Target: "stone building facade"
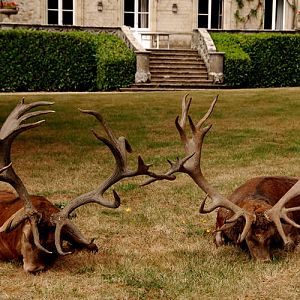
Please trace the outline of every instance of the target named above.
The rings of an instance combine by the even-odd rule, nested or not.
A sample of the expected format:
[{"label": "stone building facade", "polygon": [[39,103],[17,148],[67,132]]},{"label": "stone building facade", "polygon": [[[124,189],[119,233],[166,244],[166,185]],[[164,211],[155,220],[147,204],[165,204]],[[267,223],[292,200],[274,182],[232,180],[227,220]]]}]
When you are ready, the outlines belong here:
[{"label": "stone building facade", "polygon": [[99,27],[119,27],[123,25],[128,25],[137,36],[147,32],[168,32],[182,34],[180,40],[184,40],[184,33],[190,34],[195,28],[218,29],[228,30],[235,29],[241,30],[248,29],[258,30],[262,29],[277,30],[292,30],[297,28],[297,13],[300,9],[300,0],[15,0],[18,5],[18,13],[10,15],[6,14],[0,14],[0,23],[20,23],[44,25],[48,24],[88,26]]},{"label": "stone building facade", "polygon": [[[0,28],[12,27],[49,28],[57,30],[75,28],[79,25],[83,30],[103,31],[107,32],[116,31],[120,33],[122,38],[136,51],[137,63],[136,83],[150,82],[151,77],[149,66],[149,57],[150,51],[145,50],[149,48],[195,48],[203,59],[206,66],[209,78],[218,83],[223,83],[223,53],[217,52],[208,32],[207,29],[239,30],[276,30],[280,31],[300,29],[300,0],[16,0],[18,7],[18,11],[14,10],[9,13],[0,6]],[[0,0],[0,4],[5,2]],[[48,27],[47,25],[57,25]]]}]

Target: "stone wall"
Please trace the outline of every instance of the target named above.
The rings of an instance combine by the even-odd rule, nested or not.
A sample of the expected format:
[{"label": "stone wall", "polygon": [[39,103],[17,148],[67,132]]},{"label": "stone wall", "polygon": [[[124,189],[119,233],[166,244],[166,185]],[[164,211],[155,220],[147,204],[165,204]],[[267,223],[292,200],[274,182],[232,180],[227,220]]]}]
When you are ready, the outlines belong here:
[{"label": "stone wall", "polygon": [[[195,25],[196,18],[193,18],[193,14],[194,8],[193,1],[181,0],[173,1],[175,0],[167,0],[165,1],[157,1],[157,13],[156,11],[157,19],[157,31],[183,32],[191,32]],[[177,12],[172,11],[173,4],[177,4]]]},{"label": "stone wall", "polygon": [[82,6],[82,12],[83,16],[82,16],[81,20],[78,20],[82,26],[98,26],[103,27],[107,26],[112,27],[117,26],[121,26],[123,21],[121,13],[122,4],[123,0],[102,0],[103,11],[98,11],[98,5],[97,5],[99,1],[91,0],[84,0]]},{"label": "stone wall", "polygon": [[[94,0],[76,0],[74,9],[75,13],[75,25],[82,26],[96,26],[103,27],[105,26],[110,27],[121,26],[122,22],[121,15],[121,6],[122,0],[105,0],[101,1],[103,5],[103,11],[98,11],[98,1]],[[46,9],[47,5],[47,0],[16,0],[19,6],[19,11],[17,15],[12,15],[8,17],[5,15],[0,14],[0,22],[5,23],[15,23],[36,24],[40,24],[42,25],[47,24],[47,13]]]},{"label": "stone wall", "polygon": [[0,22],[7,23],[26,23],[41,24],[42,20],[41,10],[41,6],[43,1],[29,0],[21,0],[19,1],[15,1],[18,5],[19,10],[18,14],[9,16],[2,14],[0,14]]},{"label": "stone wall", "polygon": [[[150,31],[186,32],[190,32],[197,27],[197,14],[198,0],[150,0]],[[123,0],[76,0],[74,9],[75,13],[75,25],[82,26],[119,27],[123,25]],[[239,10],[237,0],[224,0],[224,12],[223,29],[261,29],[264,10],[264,0],[256,0],[249,1],[243,0],[244,7]],[[47,13],[46,8],[47,0],[15,0],[19,5],[19,14],[8,17],[0,13],[0,22],[5,23],[46,24],[47,24]],[[297,25],[294,11],[291,5],[288,5],[287,0],[284,0],[286,4],[286,10],[285,17],[286,29],[294,29]],[[239,21],[235,14],[238,9],[241,18],[246,18],[243,22]],[[296,11],[300,9],[300,0],[295,0]],[[102,3],[103,11],[98,11],[98,2]],[[251,11],[256,11],[256,15],[247,19]],[[172,11],[173,4],[177,5],[177,12]],[[262,5],[259,5],[260,1]]]}]

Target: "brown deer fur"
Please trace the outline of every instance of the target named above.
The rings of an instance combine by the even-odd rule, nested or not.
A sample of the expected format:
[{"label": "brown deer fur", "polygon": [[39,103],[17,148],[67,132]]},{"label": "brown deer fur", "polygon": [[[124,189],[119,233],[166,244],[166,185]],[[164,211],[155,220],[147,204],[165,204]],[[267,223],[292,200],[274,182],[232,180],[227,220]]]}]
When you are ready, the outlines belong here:
[{"label": "brown deer fur", "polygon": [[[272,207],[298,180],[297,178],[283,177],[277,177],[258,177],[249,180],[234,191],[228,198],[229,200],[248,211],[256,214],[256,219],[246,237],[244,241],[240,244],[242,248],[248,248],[252,257],[262,261],[269,261],[272,257],[272,249],[283,246],[282,240],[273,222],[269,221],[263,213]],[[237,244],[238,238],[244,227],[244,220],[241,216],[232,227],[216,233],[215,237],[215,241],[218,247],[225,243],[232,243]],[[299,242],[300,234],[300,230],[285,223],[284,228],[286,234],[290,239],[292,243],[289,245],[290,249],[296,246]],[[233,214],[232,212],[224,208],[219,208],[216,221],[216,230],[220,229]],[[293,207],[299,205],[300,201],[300,195],[288,202],[287,207]],[[300,211],[290,212],[292,219],[298,223],[300,222]]]},{"label": "brown deer fur", "polygon": [[[49,254],[42,251],[37,248],[34,243],[30,224],[26,221],[21,224],[14,230],[8,233],[0,233],[0,260],[4,261],[13,260],[21,261],[23,258],[23,266],[25,271],[34,273],[42,270],[53,262],[53,261],[57,256],[54,240],[55,225],[50,222],[50,218],[52,214],[59,212],[59,209],[45,198],[40,196],[31,196],[31,201],[38,212],[42,213],[41,221],[38,225],[42,245],[49,250],[53,252],[53,254]],[[0,191],[0,226],[13,214],[23,207],[23,202],[11,192],[5,191]],[[93,243],[86,245],[74,240],[67,232],[63,232],[62,239],[67,242],[68,251],[72,250],[85,248],[90,251],[96,252],[98,250],[97,246]]]}]

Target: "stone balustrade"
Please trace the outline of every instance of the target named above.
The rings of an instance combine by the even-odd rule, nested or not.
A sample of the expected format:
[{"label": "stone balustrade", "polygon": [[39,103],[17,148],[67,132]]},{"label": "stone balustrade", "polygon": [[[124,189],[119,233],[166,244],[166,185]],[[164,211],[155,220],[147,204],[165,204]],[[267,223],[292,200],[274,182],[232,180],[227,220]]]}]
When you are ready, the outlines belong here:
[{"label": "stone balustrade", "polygon": [[192,43],[191,48],[197,50],[199,54],[203,59],[206,65],[208,72],[209,76],[213,81],[215,83],[223,83],[224,79],[224,75],[223,71],[224,67],[224,52],[217,52],[216,48],[212,39],[206,29],[194,29],[192,37]]}]

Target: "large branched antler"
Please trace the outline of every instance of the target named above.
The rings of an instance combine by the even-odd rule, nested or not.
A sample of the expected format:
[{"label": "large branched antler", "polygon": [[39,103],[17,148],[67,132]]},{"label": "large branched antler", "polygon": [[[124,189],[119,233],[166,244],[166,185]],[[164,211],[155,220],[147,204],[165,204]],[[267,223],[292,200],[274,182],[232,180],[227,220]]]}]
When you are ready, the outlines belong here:
[{"label": "large branched antler", "polygon": [[24,208],[20,210],[8,219],[0,228],[0,232],[8,232],[12,230],[26,219],[29,219],[32,227],[35,245],[40,249],[46,252],[51,253],[41,245],[38,232],[37,225],[41,217],[41,215],[37,212],[33,206],[28,192],[19,176],[14,171],[11,160],[11,147],[14,140],[19,134],[25,131],[43,124],[44,120],[40,120],[32,123],[23,123],[27,120],[34,117],[54,112],[51,110],[44,110],[29,112],[31,109],[41,106],[52,105],[54,102],[39,101],[41,102],[34,102],[29,104],[25,104],[23,99],[13,110],[2,125],[0,132],[0,180],[8,183],[12,185],[24,203]]},{"label": "large branched antler", "polygon": [[81,242],[85,243],[89,243],[79,232],[74,225],[70,222],[69,217],[70,213],[81,206],[90,203],[96,203],[109,208],[117,208],[120,204],[120,198],[116,191],[113,189],[114,201],[107,200],[104,196],[105,191],[110,187],[122,179],[142,175],[147,175],[151,177],[162,179],[173,179],[167,175],[158,175],[149,171],[150,165],[144,163],[143,159],[139,155],[136,170],[129,170],[127,162],[127,153],[131,153],[132,151],[130,144],[124,137],[117,138],[114,133],[107,124],[99,112],[88,110],[79,110],[83,113],[94,116],[102,126],[108,137],[106,138],[98,135],[97,133],[93,131],[96,138],[104,143],[111,151],[115,160],[115,171],[103,182],[96,189],[81,195],[74,199],[61,211],[52,217],[52,222],[56,224],[55,241],[56,248],[59,254],[64,255],[69,253],[63,253],[61,246],[61,233],[63,227],[67,227],[69,231],[78,233],[77,236],[80,236]]},{"label": "large branched antler", "polygon": [[300,210],[300,206],[287,208],[285,206],[289,201],[296,197],[300,195],[300,180],[278,201],[272,208],[265,212],[265,216],[270,220],[272,220],[275,224],[280,235],[283,240],[285,245],[288,246],[290,242],[289,238],[286,235],[283,229],[282,223],[281,222],[281,218],[289,224],[299,229],[300,229],[300,225],[298,224],[288,216],[288,213]]},{"label": "large branched antler", "polygon": [[[205,136],[211,128],[211,125],[203,126],[212,113],[218,98],[216,96],[209,109],[199,122],[195,125],[188,114],[192,99],[187,93],[182,100],[182,107],[181,118],[177,117],[175,121],[176,127],[179,133],[185,152],[185,158],[180,160],[178,158],[176,163],[171,163],[171,167],[169,171],[164,174],[171,175],[178,171],[189,175],[198,186],[211,198],[212,202],[210,206],[205,208],[206,202],[206,197],[200,206],[200,213],[209,213],[219,207],[224,207],[232,211],[234,214],[226,223],[232,223],[242,216],[245,218],[246,223],[242,233],[239,238],[238,243],[244,240],[250,228],[252,223],[255,219],[255,215],[250,213],[231,202],[217,191],[205,178],[201,169],[201,157],[203,141]],[[185,128],[187,121],[188,121],[192,134],[192,138],[188,138]],[[228,224],[225,224],[220,230],[228,229]],[[152,179],[144,183],[148,184],[156,180]]]}]

